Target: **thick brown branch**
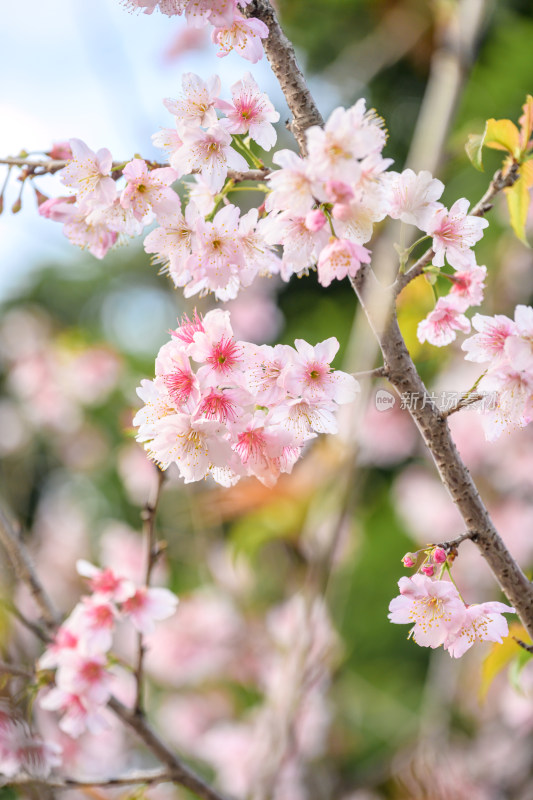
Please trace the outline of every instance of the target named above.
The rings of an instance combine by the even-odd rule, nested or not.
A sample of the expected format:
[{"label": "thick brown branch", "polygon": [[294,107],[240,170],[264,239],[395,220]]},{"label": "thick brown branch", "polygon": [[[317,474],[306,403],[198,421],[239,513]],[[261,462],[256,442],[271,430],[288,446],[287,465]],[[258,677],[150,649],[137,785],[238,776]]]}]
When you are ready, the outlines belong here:
[{"label": "thick brown branch", "polygon": [[266,24],[270,32],[264,43],[264,49],[273,71],[279,83],[293,117],[289,127],[296,139],[304,156],[306,152],[306,144],[305,131],[311,126],[323,124],[323,120],[313,99],[308,88],[302,72],[298,64],[293,46],[284,33],[280,25],[275,12],[269,0],[252,0],[244,12],[249,16],[257,18]]},{"label": "thick brown branch", "polygon": [[[0,165],[14,166],[22,168],[26,177],[36,177],[46,174],[53,174],[64,168],[69,162],[65,160],[42,159],[38,160],[28,158],[10,157],[0,158]],[[229,170],[227,177],[235,182],[252,181],[262,181],[270,174],[270,170],[266,169],[255,169],[247,171],[241,171]],[[118,179],[121,175],[126,162],[113,162],[112,169],[113,178]],[[148,169],[154,169],[168,167],[168,163],[161,163],[153,161],[147,161]]]},{"label": "thick brown branch", "polygon": [[[502,589],[516,610],[529,633],[533,637],[533,586],[519,567],[496,530],[479,494],[478,490],[454,443],[446,420],[432,400],[414,365],[401,334],[395,313],[392,313],[386,329],[373,328],[379,341],[389,371],[388,378],[400,395],[404,394],[426,398],[426,402],[412,405],[409,410],[433,458],[442,481],[462,516],[467,530],[476,532],[475,542],[491,569]],[[365,307],[364,287],[369,268],[362,268],[352,283],[361,303]],[[388,301],[385,289],[383,303]],[[373,323],[372,314],[368,320]]]}]

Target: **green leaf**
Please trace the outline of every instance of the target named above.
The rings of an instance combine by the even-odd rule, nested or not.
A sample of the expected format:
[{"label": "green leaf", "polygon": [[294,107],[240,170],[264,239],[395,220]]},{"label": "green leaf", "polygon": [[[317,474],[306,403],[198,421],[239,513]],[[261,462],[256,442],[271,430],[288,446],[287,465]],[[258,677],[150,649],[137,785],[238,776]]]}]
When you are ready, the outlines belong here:
[{"label": "green leaf", "polygon": [[482,152],[485,136],[485,132],[482,134],[469,134],[467,143],[465,145],[466,152],[473,166],[479,171],[483,172],[484,168],[482,162]]}]

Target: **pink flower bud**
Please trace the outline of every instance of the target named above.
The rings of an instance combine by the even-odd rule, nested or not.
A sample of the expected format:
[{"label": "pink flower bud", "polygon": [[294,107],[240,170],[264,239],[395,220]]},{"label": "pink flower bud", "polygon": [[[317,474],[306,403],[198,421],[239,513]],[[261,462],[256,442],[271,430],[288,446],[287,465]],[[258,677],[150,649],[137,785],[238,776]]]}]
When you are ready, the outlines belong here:
[{"label": "pink flower bud", "polygon": [[347,204],[354,196],[354,192],[350,186],[342,181],[336,180],[330,180],[326,182],[326,192],[330,201],[336,204],[340,203],[343,204]]},{"label": "pink flower bud", "polygon": [[51,150],[46,153],[51,159],[58,160],[71,160],[73,157],[72,151],[69,142],[65,141],[66,142],[57,142],[53,143]]},{"label": "pink flower bud", "polygon": [[429,564],[427,564],[422,567],[422,571],[426,576],[431,577],[434,575],[434,569],[433,565]]},{"label": "pink flower bud", "polygon": [[434,562],[440,564],[445,562],[447,558],[446,552],[443,548],[439,547],[435,547],[432,556]]},{"label": "pink flower bud", "polygon": [[308,230],[312,232],[316,232],[322,229],[327,221],[326,217],[324,213],[321,209],[315,209],[308,212],[305,219],[305,224]]},{"label": "pink flower bud", "polygon": [[403,565],[407,568],[412,568],[415,564],[415,556],[411,553],[407,553],[402,559],[402,561]]}]

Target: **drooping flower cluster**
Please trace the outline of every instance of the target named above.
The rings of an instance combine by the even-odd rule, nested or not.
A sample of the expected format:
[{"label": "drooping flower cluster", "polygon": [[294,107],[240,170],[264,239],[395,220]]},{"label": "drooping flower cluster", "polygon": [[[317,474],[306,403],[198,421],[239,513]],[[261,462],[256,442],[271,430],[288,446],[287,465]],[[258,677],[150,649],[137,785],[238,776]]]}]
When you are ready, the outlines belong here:
[{"label": "drooping flower cluster", "polygon": [[505,430],[511,427],[523,427],[529,423],[533,417],[533,310],[532,306],[518,305],[515,310],[514,321],[504,315],[487,316],[476,313],[472,321],[473,326],[478,332],[463,343],[462,348],[466,352],[465,359],[488,365],[486,371],[477,385],[478,391],[493,396],[497,402],[490,404],[485,404],[478,409],[482,415],[483,427],[488,440],[493,441]]},{"label": "drooping flower cluster", "polygon": [[55,744],[44,741],[39,737],[32,733],[28,724],[18,710],[11,707],[6,700],[0,700],[0,775],[10,778],[22,773],[34,779],[44,779],[49,775],[52,768],[61,764],[60,748]]},{"label": "drooping flower cluster", "polygon": [[39,660],[38,666],[40,670],[56,669],[55,686],[39,698],[41,708],[59,711],[63,714],[58,726],[66,733],[75,738],[87,730],[95,734],[107,726],[103,711],[113,691],[114,676],[109,656],[116,624],[127,619],[140,634],[152,634],[155,621],[166,619],[174,613],[177,603],[177,597],[167,589],[137,586],[130,580],[108,568],[101,569],[81,559],[77,564],[78,572],[89,580],[91,594],[83,597],[56,633],[54,641]]},{"label": "drooping flower cluster", "polygon": [[[185,482],[201,480],[209,474],[221,485],[232,485],[245,475],[254,475],[266,485],[272,486],[282,472],[290,472],[306,442],[322,432],[331,433],[336,431],[335,411],[338,404],[351,402],[359,386],[353,377],[330,367],[339,345],[334,337],[314,346],[297,339],[294,348],[286,345],[260,346],[234,339],[228,311],[213,310],[202,319],[196,315],[193,322],[186,320],[172,334],[172,339],[162,347],[156,359],[154,381],[144,380],[137,392],[146,405],[135,416],[134,423],[139,429],[137,439],[144,443],[150,457],[164,469],[175,462]],[[198,364],[196,372],[191,362]]]},{"label": "drooping flower cluster", "polygon": [[145,14],[152,14],[156,8],[169,17],[184,14],[188,25],[193,28],[202,28],[209,24],[213,25],[212,39],[220,48],[217,56],[224,57],[234,49],[244,58],[254,63],[261,59],[263,54],[262,40],[268,36],[268,27],[259,19],[245,17],[239,7],[247,6],[250,0],[122,0],[123,4],[131,10],[142,9]]},{"label": "drooping flower cluster", "polygon": [[453,583],[443,580],[433,580],[426,574],[415,574],[412,578],[402,577],[399,582],[400,595],[392,600],[389,607],[389,618],[392,623],[413,625],[409,634],[419,646],[436,648],[442,645],[454,658],[460,657],[477,641],[501,642],[508,633],[508,624],[502,613],[514,613],[514,608],[499,602],[488,602],[480,604],[466,605]]}]

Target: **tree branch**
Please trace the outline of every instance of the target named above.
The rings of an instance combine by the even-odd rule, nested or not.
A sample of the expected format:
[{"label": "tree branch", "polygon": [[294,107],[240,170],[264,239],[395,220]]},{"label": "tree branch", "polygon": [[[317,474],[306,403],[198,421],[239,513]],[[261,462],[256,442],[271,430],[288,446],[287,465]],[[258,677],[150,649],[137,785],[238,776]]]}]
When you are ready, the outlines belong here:
[{"label": "tree branch", "polygon": [[[34,160],[30,158],[14,157],[5,157],[0,159],[0,165],[14,166],[22,168],[25,173],[25,177],[36,177],[47,174],[54,174],[64,168],[69,163],[69,160],[62,160],[44,159]],[[270,169],[252,169],[254,170],[242,171],[228,170],[227,177],[235,182],[252,181],[263,181],[270,173]],[[122,161],[115,161],[112,165],[112,177],[118,179],[122,174],[126,162]],[[168,167],[168,163],[163,163],[152,161],[146,161],[147,165],[149,169],[154,169]]]},{"label": "tree branch", "polygon": [[400,395],[404,393],[426,397],[428,402],[414,405],[409,410],[432,456],[442,481],[462,516],[467,530],[476,532],[475,542],[489,565],[501,588],[515,608],[529,634],[533,637],[533,586],[519,567],[496,530],[469,472],[462,460],[453,440],[446,420],[432,400],[414,365],[401,334],[394,309],[385,328],[376,327],[365,303],[365,285],[369,270],[365,265],[351,281],[378,339],[389,371],[388,379]]},{"label": "tree branch", "polygon": [[246,8],[244,13],[248,16],[257,18],[266,24],[269,30],[269,35],[263,42],[266,55],[283,92],[290,110],[294,118],[288,127],[295,137],[302,153],[306,155],[306,142],[305,131],[311,126],[323,124],[323,119],[312,97],[296,58],[294,47],[284,33],[280,25],[275,12],[269,0],[253,0]]},{"label": "tree branch", "polygon": [[[154,566],[161,551],[157,548],[155,530],[155,522],[161,491],[165,478],[165,473],[158,468],[156,482],[153,492],[153,497],[148,500],[142,513],[143,527],[147,549],[146,554],[145,587],[149,587]],[[134,673],[136,684],[136,696],[134,708],[138,714],[142,713],[142,699],[144,664],[145,649],[144,645],[143,634],[139,632],[138,637],[137,658]]]},{"label": "tree branch", "polygon": [[4,511],[0,507],[0,542],[4,547],[13,566],[17,578],[26,584],[39,608],[46,627],[53,629],[60,623],[60,616],[56,610],[38,578],[28,553],[20,538],[15,531]]},{"label": "tree branch", "polygon": [[50,789],[65,790],[77,788],[109,788],[126,786],[136,784],[142,784],[153,785],[163,782],[172,782],[172,775],[168,771],[156,770],[144,772],[136,772],[120,777],[94,781],[88,780],[78,780],[73,778],[57,779],[52,778],[40,780],[27,776],[22,776],[12,779],[0,780],[0,787],[5,786],[15,786],[19,787],[37,785],[41,784]]}]

